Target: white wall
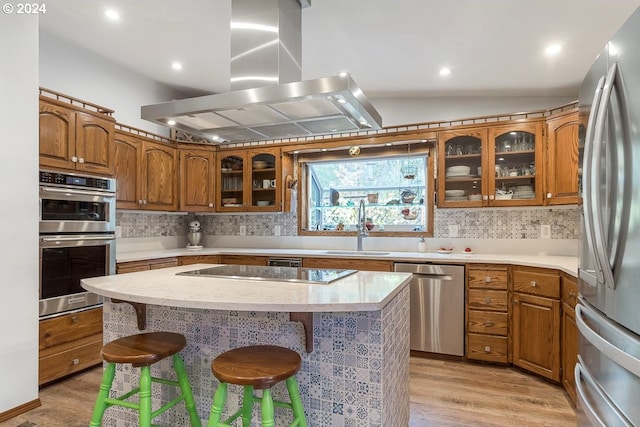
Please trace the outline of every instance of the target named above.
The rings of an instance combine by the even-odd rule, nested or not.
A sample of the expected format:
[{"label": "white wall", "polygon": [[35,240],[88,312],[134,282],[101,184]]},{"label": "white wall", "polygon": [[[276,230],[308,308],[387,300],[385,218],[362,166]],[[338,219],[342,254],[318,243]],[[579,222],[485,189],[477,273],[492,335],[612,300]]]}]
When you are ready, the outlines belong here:
[{"label": "white wall", "polygon": [[40,86],[58,92],[115,110],[114,116],[118,122],[154,133],[167,136],[169,133],[168,128],[140,119],[140,106],[185,97],[180,93],[164,85],[152,81],[135,72],[43,30],[40,34]]},{"label": "white wall", "polygon": [[2,132],[2,155],[0,159],[0,174],[3,184],[0,188],[0,198],[2,205],[0,227],[0,252],[2,261],[0,271],[0,365],[2,369],[2,379],[0,383],[0,414],[38,398],[38,183],[38,15],[11,15],[3,13],[0,17],[0,49],[3,53],[3,59],[0,63],[0,128]]}]

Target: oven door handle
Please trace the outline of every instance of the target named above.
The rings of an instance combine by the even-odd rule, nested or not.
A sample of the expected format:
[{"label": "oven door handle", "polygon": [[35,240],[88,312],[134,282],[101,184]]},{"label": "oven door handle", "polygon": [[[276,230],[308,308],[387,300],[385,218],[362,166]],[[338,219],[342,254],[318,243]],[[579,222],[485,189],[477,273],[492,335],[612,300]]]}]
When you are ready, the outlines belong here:
[{"label": "oven door handle", "polygon": [[113,197],[116,195],[112,192],[107,192],[84,190],[72,189],[68,189],[52,187],[41,187],[41,191],[51,193],[65,194],[78,195],[83,195],[103,197]]},{"label": "oven door handle", "polygon": [[58,242],[81,241],[96,241],[115,240],[115,236],[108,235],[110,236],[76,236],[54,237],[42,237],[40,241],[47,243]]}]

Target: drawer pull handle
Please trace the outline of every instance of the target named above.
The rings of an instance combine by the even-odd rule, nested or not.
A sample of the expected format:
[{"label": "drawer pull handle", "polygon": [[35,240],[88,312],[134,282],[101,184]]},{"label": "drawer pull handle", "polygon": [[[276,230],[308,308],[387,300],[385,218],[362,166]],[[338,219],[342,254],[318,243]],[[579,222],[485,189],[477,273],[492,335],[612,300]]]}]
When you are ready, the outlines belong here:
[{"label": "drawer pull handle", "polygon": [[538,284],[534,281],[531,281],[530,283],[532,287],[536,287],[537,285]]},{"label": "drawer pull handle", "polygon": [[485,346],[484,350],[485,350],[486,353],[490,353],[491,351],[491,347],[489,346]]},{"label": "drawer pull handle", "polygon": [[485,303],[488,304],[492,303],[491,302],[491,298],[490,297],[486,297],[485,299]]},{"label": "drawer pull handle", "polygon": [[71,323],[77,323],[78,321],[78,317],[76,316],[72,316],[71,319]]},{"label": "drawer pull handle", "polygon": [[76,358],[71,361],[72,365],[79,365],[80,362],[78,358]]},{"label": "drawer pull handle", "polygon": [[512,304],[513,302],[513,305],[517,305],[519,301],[517,300],[513,300]]},{"label": "drawer pull handle", "polygon": [[484,324],[486,327],[490,327],[493,326],[493,322],[489,321],[485,321]]},{"label": "drawer pull handle", "polygon": [[570,297],[575,297],[576,295],[574,291],[570,291],[569,294]]},{"label": "drawer pull handle", "polygon": [[485,276],[485,282],[487,283],[491,282],[491,277],[489,276]]}]

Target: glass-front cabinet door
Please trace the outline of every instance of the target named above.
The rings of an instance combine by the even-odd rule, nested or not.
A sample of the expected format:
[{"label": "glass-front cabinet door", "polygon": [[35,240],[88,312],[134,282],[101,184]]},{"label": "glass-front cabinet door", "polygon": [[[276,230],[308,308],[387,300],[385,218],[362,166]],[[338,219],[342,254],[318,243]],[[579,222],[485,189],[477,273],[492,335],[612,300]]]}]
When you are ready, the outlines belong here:
[{"label": "glass-front cabinet door", "polygon": [[464,207],[481,206],[488,201],[485,174],[485,165],[487,132],[487,128],[471,128],[460,130],[444,131],[439,133],[438,174],[438,206],[443,207]]},{"label": "glass-front cabinet door", "polygon": [[542,205],[543,200],[543,180],[541,176],[543,155],[542,130],[543,122],[538,122],[489,127],[489,139],[488,168],[494,172],[488,181],[489,205],[500,206]]},{"label": "glass-front cabinet door", "polygon": [[248,174],[251,178],[250,200],[248,206],[248,210],[253,211],[279,211],[281,206],[282,182],[282,178],[280,156],[280,151],[277,147],[253,152],[252,150],[248,157],[247,163],[250,173]]},{"label": "glass-front cabinet door", "polygon": [[216,193],[217,201],[216,205],[218,210],[223,212],[228,211],[232,212],[245,210],[245,150],[238,152],[222,152],[218,158],[218,171],[219,177],[217,181],[217,189]]}]

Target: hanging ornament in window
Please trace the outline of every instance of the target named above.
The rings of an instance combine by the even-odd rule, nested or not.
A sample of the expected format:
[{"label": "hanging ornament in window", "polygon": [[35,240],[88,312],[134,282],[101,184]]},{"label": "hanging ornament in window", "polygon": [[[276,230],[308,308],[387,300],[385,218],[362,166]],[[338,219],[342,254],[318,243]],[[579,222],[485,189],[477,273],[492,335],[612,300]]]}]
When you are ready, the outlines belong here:
[{"label": "hanging ornament in window", "polygon": [[410,148],[410,144],[408,144],[408,155],[407,160],[401,167],[401,172],[404,179],[411,180],[415,179],[417,174],[418,168],[412,163],[411,158]]},{"label": "hanging ornament in window", "polygon": [[349,155],[352,156],[359,156],[361,151],[360,146],[354,145],[349,148]]}]

